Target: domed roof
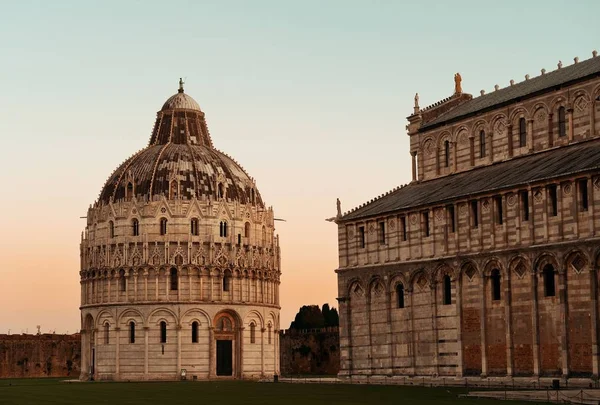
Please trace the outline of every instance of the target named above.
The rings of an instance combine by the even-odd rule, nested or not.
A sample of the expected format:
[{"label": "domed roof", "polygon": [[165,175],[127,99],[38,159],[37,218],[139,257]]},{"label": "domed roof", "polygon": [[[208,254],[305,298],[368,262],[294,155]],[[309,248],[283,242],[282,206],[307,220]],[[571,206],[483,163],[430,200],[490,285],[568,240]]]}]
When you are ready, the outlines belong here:
[{"label": "domed roof", "polygon": [[262,201],[254,182],[241,166],[230,157],[214,148],[203,113],[194,99],[183,92],[183,83],[180,79],[179,92],[167,100],[157,115],[149,146],[133,155],[118,167],[108,179],[99,196],[99,201],[105,203],[133,197],[150,200],[163,196],[169,199],[185,199],[209,197],[217,200],[219,193],[227,201],[238,201],[243,204],[262,205]]},{"label": "domed roof", "polygon": [[187,109],[192,110],[201,111],[199,105],[193,98],[181,91],[174,95],[169,98],[164,104],[161,110],[183,109]]}]

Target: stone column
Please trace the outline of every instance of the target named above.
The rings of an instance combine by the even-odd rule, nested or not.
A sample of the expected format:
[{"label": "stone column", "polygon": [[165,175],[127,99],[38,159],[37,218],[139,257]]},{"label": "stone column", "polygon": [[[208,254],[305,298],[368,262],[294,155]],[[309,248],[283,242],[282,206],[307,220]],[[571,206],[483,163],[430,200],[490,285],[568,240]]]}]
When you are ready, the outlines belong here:
[{"label": "stone column", "polygon": [[202,269],[200,269],[199,272],[199,288],[200,290],[199,294],[199,298],[202,302],[204,300],[203,291],[203,278]]},{"label": "stone column", "polygon": [[412,181],[416,181],[417,179],[417,172],[416,159],[417,153],[416,151],[412,151],[410,152],[412,159]]},{"label": "stone column", "polygon": [[589,235],[594,236],[596,235],[594,223],[594,208],[595,204],[594,195],[594,187],[592,177],[587,177],[588,200],[588,221]]},{"label": "stone column", "polygon": [[462,332],[462,277],[460,271],[455,283],[456,287],[456,313],[457,325],[456,329],[457,331],[457,361],[458,365],[457,372],[457,377],[462,377],[464,374],[464,362],[463,355]]},{"label": "stone column", "polygon": [[120,330],[121,328],[117,326],[115,329],[116,344],[115,345],[115,379],[117,380],[119,379],[120,369]]},{"label": "stone column", "polygon": [[512,313],[511,278],[511,273],[510,268],[507,268],[506,275],[506,279],[504,285],[505,316],[506,322],[506,339],[507,361],[507,376],[514,376],[513,355],[513,347],[512,324]]},{"label": "stone column", "polygon": [[239,350],[239,365],[238,369],[239,371],[238,373],[240,378],[243,378],[244,360],[244,333],[245,327],[241,327],[237,329],[240,331],[238,332]]},{"label": "stone column", "polygon": [[598,293],[597,272],[596,265],[594,264],[589,266],[590,270],[590,277],[589,281],[590,289],[590,295],[591,299],[590,302],[591,308],[590,312],[591,322],[591,334],[592,354],[593,376],[598,377],[600,372],[599,369],[599,358],[600,352],[598,334],[598,302],[597,297]]},{"label": "stone column", "polygon": [[149,369],[149,329],[151,329],[147,326],[143,326],[144,334],[144,371],[145,379],[149,378],[148,377]]},{"label": "stone column", "polygon": [[137,284],[138,277],[137,270],[135,270],[133,275],[134,281],[134,300],[137,300],[138,294],[137,295],[138,289],[138,282]]},{"label": "stone column", "polygon": [[264,341],[264,337],[266,329],[264,327],[262,328],[261,329],[261,377],[264,377],[265,375],[265,360]]},{"label": "stone column", "polygon": [[489,163],[493,163],[494,159],[493,137],[493,131],[490,130],[487,134],[486,132],[486,137],[488,138],[488,142],[486,144],[490,145],[489,146]]},{"label": "stone column", "polygon": [[160,270],[156,268],[155,273],[155,300],[158,301],[159,299],[159,274]]},{"label": "stone column", "polygon": [[435,355],[433,361],[436,376],[439,375],[439,348],[438,337],[437,314],[437,281],[433,280],[430,286],[432,315],[432,332],[434,341]]},{"label": "stone column", "polygon": [[507,133],[508,153],[509,157],[513,157],[513,147],[514,149],[513,140],[513,126],[514,125],[510,124],[506,127]]},{"label": "stone column", "polygon": [[216,352],[215,345],[214,328],[211,326],[208,327],[209,333],[209,348],[208,371],[208,377],[211,378],[216,375],[216,365],[215,367],[216,359]]},{"label": "stone column", "polygon": [[590,137],[594,137],[596,132],[595,128],[596,114],[596,110],[598,101],[596,101],[596,96],[593,96],[590,108]]},{"label": "stone column", "polygon": [[562,375],[565,379],[569,377],[569,362],[568,339],[569,328],[568,327],[568,303],[567,282],[566,277],[568,268],[566,266],[563,270],[558,272],[559,289],[560,311],[561,333],[561,337],[560,341],[561,347],[561,357]]},{"label": "stone column", "polygon": [[89,362],[89,356],[92,355],[87,353],[89,346],[89,334],[86,329],[82,328],[80,332],[81,336],[81,355],[80,376],[80,380],[87,380],[88,376]]},{"label": "stone column", "polygon": [[533,126],[534,119],[528,119],[527,122],[527,135],[528,151],[533,153],[534,149]]},{"label": "stone column", "polygon": [[177,366],[176,373],[178,379],[180,377],[181,367],[182,362],[181,361],[182,352],[181,341],[181,331],[182,327],[179,323],[176,326],[177,353]]},{"label": "stone column", "polygon": [[147,301],[148,301],[148,269],[144,269],[143,275],[144,279],[144,300]]},{"label": "stone column", "polygon": [[567,109],[567,113],[568,131],[567,129],[569,143],[573,140],[574,136],[573,117],[573,111],[572,107]]},{"label": "stone column", "polygon": [[457,162],[457,148],[458,142],[455,141],[450,143],[452,150],[452,159],[453,157],[452,166],[452,172],[456,172],[458,167]]},{"label": "stone column", "polygon": [[408,296],[409,306],[409,320],[411,336],[409,347],[411,358],[412,374],[413,376],[417,374],[416,369],[417,368],[416,361],[416,338],[414,320],[413,290],[413,285],[407,285],[406,292]]},{"label": "stone column", "polygon": [[553,119],[553,113],[549,113],[548,116],[548,145],[549,147],[553,147],[553,130],[554,126]]},{"label": "stone column", "polygon": [[482,282],[481,289],[480,317],[481,329],[481,344],[482,366],[482,371],[481,378],[486,377],[488,373],[487,366],[487,347],[486,324],[486,290],[487,278],[482,269],[481,284]]},{"label": "stone column", "polygon": [[539,337],[538,314],[538,305],[537,282],[537,274],[535,269],[531,269],[531,281],[532,303],[532,317],[533,361],[534,376],[539,377],[540,373],[540,364]]},{"label": "stone column", "polygon": [[188,289],[189,287],[188,296],[188,300],[191,301],[193,300],[193,292],[192,294],[193,284],[192,269],[190,268],[188,268]]},{"label": "stone column", "polygon": [[475,164],[475,158],[474,137],[472,136],[469,137],[470,157],[470,165],[472,168]]}]

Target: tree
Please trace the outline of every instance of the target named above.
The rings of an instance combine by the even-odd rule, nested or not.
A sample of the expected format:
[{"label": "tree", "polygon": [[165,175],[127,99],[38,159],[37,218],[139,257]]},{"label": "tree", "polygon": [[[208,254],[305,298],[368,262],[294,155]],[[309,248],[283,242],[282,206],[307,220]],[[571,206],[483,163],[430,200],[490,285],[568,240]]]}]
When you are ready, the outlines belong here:
[{"label": "tree", "polygon": [[335,326],[339,326],[339,316],[336,308],[331,308],[327,303],[322,306],[322,310],[318,305],[312,305],[302,306],[297,314],[296,313],[295,320],[290,324],[290,329],[311,329]]}]

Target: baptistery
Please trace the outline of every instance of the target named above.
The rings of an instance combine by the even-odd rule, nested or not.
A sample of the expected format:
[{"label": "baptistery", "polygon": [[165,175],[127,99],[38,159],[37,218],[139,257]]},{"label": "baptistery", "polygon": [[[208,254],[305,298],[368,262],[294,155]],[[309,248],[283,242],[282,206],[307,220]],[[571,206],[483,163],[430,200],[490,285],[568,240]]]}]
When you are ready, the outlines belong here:
[{"label": "baptistery", "polygon": [[178,92],[167,100],[157,114],[148,146],[129,157],[108,178],[97,200],[87,211],[87,224],[81,240],[81,337],[82,341],[81,380],[247,379],[270,378],[279,373],[279,313],[280,253],[278,236],[274,235],[274,209],[266,206],[253,178],[232,158],[214,147],[203,112],[196,101],[185,93],[181,79]]}]

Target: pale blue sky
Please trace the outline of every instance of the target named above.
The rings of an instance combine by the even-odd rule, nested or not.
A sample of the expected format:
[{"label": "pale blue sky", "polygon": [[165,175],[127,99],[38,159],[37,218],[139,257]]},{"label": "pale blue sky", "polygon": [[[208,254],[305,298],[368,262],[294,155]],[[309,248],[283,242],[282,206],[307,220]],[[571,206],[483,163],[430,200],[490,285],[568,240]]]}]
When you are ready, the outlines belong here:
[{"label": "pale blue sky", "polygon": [[[419,91],[422,107],[452,94],[454,72],[461,72],[464,90],[478,96],[480,88],[492,92],[494,85],[507,86],[510,79],[521,82],[526,74],[539,75],[540,69],[554,70],[559,59],[568,66],[576,55],[585,60],[600,46],[599,0],[561,1],[259,1],[54,1],[0,1],[0,179],[2,186],[0,209],[4,215],[0,243],[0,334],[9,328],[18,331],[43,323],[43,329],[76,330],[79,326],[78,242],[87,206],[94,201],[110,172],[128,156],[147,144],[156,113],[166,98],[176,91],[179,76],[187,77],[186,90],[204,109],[215,146],[233,156],[256,178],[262,195],[288,223],[277,223],[283,250],[282,326],[287,327],[300,304],[328,302],[335,306],[336,289],[337,245],[335,226],[322,220],[335,214],[335,197],[341,198],[344,211],[411,179],[405,117],[411,113],[414,93]],[[18,309],[11,302],[25,296],[39,299]]]}]

